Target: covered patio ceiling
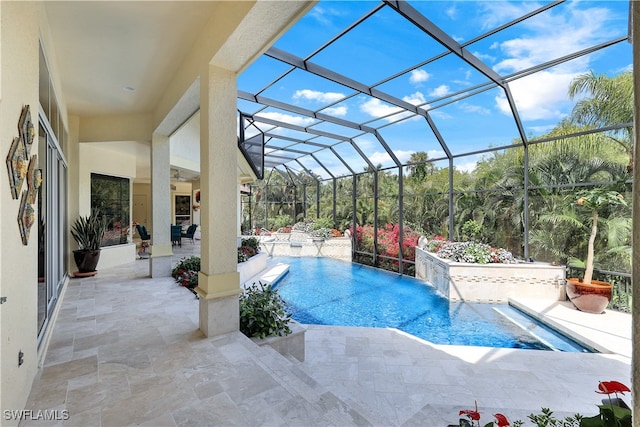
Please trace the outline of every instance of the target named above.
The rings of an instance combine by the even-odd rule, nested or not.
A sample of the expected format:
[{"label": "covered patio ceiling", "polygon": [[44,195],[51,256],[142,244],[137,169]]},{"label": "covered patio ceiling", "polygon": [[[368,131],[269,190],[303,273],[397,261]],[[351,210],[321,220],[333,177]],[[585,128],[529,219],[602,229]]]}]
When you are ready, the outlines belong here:
[{"label": "covered patio ceiling", "polygon": [[586,73],[616,75],[631,66],[628,2],[452,2],[386,1],[378,2],[321,2],[238,77],[238,111],[246,139],[262,132],[265,143],[264,167],[306,173],[320,180],[352,175],[367,169],[397,167],[411,163],[412,153],[425,152],[431,161],[442,161],[460,168],[471,168],[482,154],[491,150],[525,145],[541,137],[569,115],[576,101],[568,96],[568,85],[576,76]]}]

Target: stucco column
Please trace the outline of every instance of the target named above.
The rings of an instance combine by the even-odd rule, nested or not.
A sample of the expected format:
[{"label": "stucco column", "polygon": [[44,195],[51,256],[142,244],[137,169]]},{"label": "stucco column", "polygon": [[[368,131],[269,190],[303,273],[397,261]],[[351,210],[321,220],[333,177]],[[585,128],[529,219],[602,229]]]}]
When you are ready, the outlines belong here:
[{"label": "stucco column", "polygon": [[201,176],[201,270],[199,274],[197,291],[200,297],[199,306],[199,325],[203,333],[209,337],[239,330],[239,307],[238,296],[240,292],[239,277],[237,270],[237,208],[238,188],[237,184],[236,77],[235,73],[210,65],[200,78],[201,119],[200,132]]},{"label": "stucco column", "polygon": [[170,235],[171,215],[170,169],[170,153],[169,136],[153,134],[151,148],[151,205],[152,209],[151,216],[152,225],[151,238],[151,254],[149,261],[150,273],[151,277],[166,277],[171,275],[171,263],[173,254]]},{"label": "stucco column", "polygon": [[[640,187],[640,149],[637,143],[640,136],[640,74],[634,71],[633,75],[634,91],[634,103],[635,107],[634,114],[633,152],[634,156],[633,170],[632,239],[632,383],[633,402],[632,407],[634,420],[640,416],[640,399],[638,398],[640,390],[640,313]],[[640,70],[640,2],[631,1],[632,12],[633,38],[632,42],[633,50],[633,60],[634,70]]]}]

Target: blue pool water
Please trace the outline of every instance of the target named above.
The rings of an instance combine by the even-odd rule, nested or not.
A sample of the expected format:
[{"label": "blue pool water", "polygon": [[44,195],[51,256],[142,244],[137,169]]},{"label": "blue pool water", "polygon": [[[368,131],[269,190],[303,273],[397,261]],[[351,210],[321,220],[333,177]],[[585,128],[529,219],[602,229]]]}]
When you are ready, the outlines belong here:
[{"label": "blue pool water", "polygon": [[361,265],[324,258],[296,258],[282,257],[277,260],[290,265],[290,271],[276,286],[281,297],[286,301],[293,318],[300,323],[330,325],[376,327],[392,327],[437,344],[446,344],[493,347],[555,350],[581,352],[589,350],[546,327],[508,305],[502,304],[451,302],[438,294],[431,287],[416,279]]}]

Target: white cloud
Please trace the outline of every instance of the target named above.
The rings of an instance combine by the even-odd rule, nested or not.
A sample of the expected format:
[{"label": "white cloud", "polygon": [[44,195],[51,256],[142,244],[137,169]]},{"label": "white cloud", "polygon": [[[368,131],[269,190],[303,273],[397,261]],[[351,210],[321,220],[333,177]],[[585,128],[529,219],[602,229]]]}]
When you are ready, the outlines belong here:
[{"label": "white cloud", "polygon": [[[369,160],[375,165],[381,164],[384,166],[388,166],[395,163],[393,161],[387,152],[379,152],[377,151],[369,155]],[[415,151],[401,150],[394,150],[393,152],[400,162],[402,164],[406,163]]]},{"label": "white cloud", "polygon": [[404,101],[409,103],[413,105],[418,105],[425,104],[426,100],[424,96],[421,92],[418,91],[402,98]]},{"label": "white cloud", "polygon": [[341,93],[333,92],[325,92],[315,91],[307,89],[298,90],[294,93],[293,98],[296,99],[300,99],[300,98],[319,102],[328,103],[339,101],[345,97],[345,95]]},{"label": "white cloud", "polygon": [[324,113],[335,116],[346,116],[349,109],[345,106],[339,106],[337,107],[330,107],[323,110],[321,111]]},{"label": "white cloud", "polygon": [[483,115],[488,115],[492,112],[490,110],[486,108],[479,105],[470,104],[466,103],[463,103],[459,105],[459,107],[462,111],[469,113],[477,113]]},{"label": "white cloud", "polygon": [[472,52],[473,55],[479,59],[483,60],[485,62],[495,62],[496,58],[497,57],[484,53],[479,52],[475,51],[477,52]]},{"label": "white cloud", "polygon": [[[543,71],[509,83],[510,89],[522,120],[561,119],[565,117],[567,113],[562,109],[569,105],[567,90],[569,84],[577,74],[571,73],[562,74],[557,72]],[[498,109],[508,115],[512,114],[505,95],[500,93],[495,99]]]},{"label": "white cloud", "polygon": [[[568,5],[561,14],[552,9],[523,23],[520,37],[500,42],[497,48],[502,58],[493,66],[494,70],[503,75],[529,68],[559,57],[599,43],[605,38],[610,38],[620,34],[621,29],[611,25],[611,11],[605,8],[595,6],[590,8],[590,2],[576,2]],[[561,119],[568,114],[571,104],[567,95],[569,83],[575,76],[588,70],[590,58],[588,55],[580,58],[514,81],[509,84],[522,120]],[[484,4],[487,13],[515,13],[519,7],[518,3],[506,5],[501,2],[499,6],[488,3]],[[495,98],[498,108],[505,114],[511,114],[505,95],[500,95]],[[507,10],[501,10],[505,5]]]},{"label": "white cloud", "polygon": [[[376,98],[374,98],[360,105],[361,111],[370,115],[376,118],[385,117],[385,120],[390,121],[397,121],[403,118],[414,115],[409,120],[419,119],[421,117],[409,112],[405,112],[403,108],[398,107],[384,103]],[[425,95],[418,91],[402,98],[404,101],[414,105],[419,105],[423,108],[428,108],[428,105],[422,105],[426,103]]]},{"label": "white cloud", "polygon": [[455,169],[459,171],[466,172],[471,172],[475,169],[477,165],[477,161],[473,161],[469,162],[455,165]]},{"label": "white cloud", "polygon": [[370,115],[373,117],[381,117],[389,115],[395,113],[400,112],[402,109],[398,107],[382,103],[383,102],[376,98],[373,98],[360,105],[361,111]]},{"label": "white cloud", "polygon": [[418,84],[426,81],[431,77],[429,73],[426,71],[422,69],[418,69],[416,70],[412,70],[410,74],[409,80],[411,84]]},{"label": "white cloud", "polygon": [[314,7],[309,14],[309,16],[315,19],[319,23],[323,25],[327,26],[332,24],[332,18],[335,17],[344,15],[344,13],[338,9],[331,7],[324,7],[319,5]]},{"label": "white cloud", "polygon": [[432,90],[429,94],[429,96],[440,97],[444,96],[450,93],[450,88],[446,85],[443,84]]},{"label": "white cloud", "polygon": [[439,109],[434,110],[430,111],[430,115],[433,117],[435,117],[444,120],[448,120],[454,118],[451,115],[446,113]]},{"label": "white cloud", "polygon": [[[499,73],[509,73],[531,67],[588,47],[600,42],[604,37],[609,38],[615,36],[609,24],[611,12],[607,9],[598,7],[579,9],[574,5],[566,8],[566,13],[560,14],[554,14],[552,10],[544,14],[544,18],[532,18],[524,23],[522,36],[501,42],[499,47],[505,58],[497,63],[493,68]],[[588,57],[581,61],[573,61],[565,65],[569,67],[585,69],[587,65]]]},{"label": "white cloud", "polygon": [[483,7],[483,13],[484,13],[482,25],[482,29],[492,29],[500,25],[517,18],[531,11],[540,7],[541,5],[535,3],[525,2],[490,2],[479,3],[479,5]]},{"label": "white cloud", "polygon": [[256,114],[256,116],[264,117],[270,119],[279,121],[299,126],[307,126],[315,122],[316,120],[312,118],[308,117],[295,116],[276,112],[261,112]]},{"label": "white cloud", "polygon": [[453,20],[457,18],[458,12],[456,5],[453,5],[451,6],[445,10],[445,14],[451,19]]}]

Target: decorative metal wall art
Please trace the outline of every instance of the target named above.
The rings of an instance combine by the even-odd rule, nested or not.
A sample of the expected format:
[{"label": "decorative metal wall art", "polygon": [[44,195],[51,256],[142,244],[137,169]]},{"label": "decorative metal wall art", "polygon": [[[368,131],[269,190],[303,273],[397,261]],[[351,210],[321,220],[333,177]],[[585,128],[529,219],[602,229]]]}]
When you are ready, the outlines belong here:
[{"label": "decorative metal wall art", "polygon": [[29,240],[30,230],[32,226],[35,222],[35,211],[32,204],[28,202],[28,191],[24,190],[22,193],[19,210],[18,221],[21,236],[23,244],[27,245]]},{"label": "decorative metal wall art", "polygon": [[9,182],[13,199],[18,199],[19,191],[21,190],[22,184],[27,174],[28,167],[26,150],[24,142],[21,138],[17,137],[13,139],[6,161],[9,175]]},{"label": "decorative metal wall art", "polygon": [[20,137],[24,142],[26,151],[27,158],[30,155],[31,147],[33,143],[35,135],[35,129],[31,119],[30,109],[29,104],[23,107],[20,118],[18,124],[18,129]]},{"label": "decorative metal wall art", "polygon": [[42,171],[39,169],[37,169],[37,165],[38,161],[37,155],[34,154],[31,158],[29,162],[27,175],[26,177],[27,181],[28,199],[28,203],[35,204],[38,190],[42,181]]},{"label": "decorative metal wall art", "polygon": [[[9,177],[9,182],[13,199],[17,199],[21,191],[20,205],[18,215],[18,223],[23,245],[28,245],[30,230],[35,221],[35,210],[33,205],[36,201],[38,193],[42,180],[42,171],[37,168],[37,155],[30,156],[31,149],[35,136],[35,129],[31,117],[29,104],[22,108],[18,124],[19,137],[13,139],[6,161]],[[27,189],[22,191],[22,187],[25,180],[27,181]]]}]

